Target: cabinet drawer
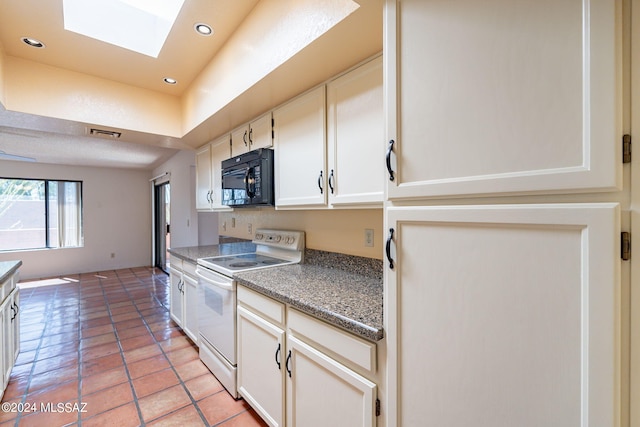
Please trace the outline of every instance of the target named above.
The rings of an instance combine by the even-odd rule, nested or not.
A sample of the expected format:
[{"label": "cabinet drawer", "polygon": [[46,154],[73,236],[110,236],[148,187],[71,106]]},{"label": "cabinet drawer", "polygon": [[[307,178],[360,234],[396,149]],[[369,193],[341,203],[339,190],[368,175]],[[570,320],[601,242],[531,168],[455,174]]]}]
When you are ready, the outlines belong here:
[{"label": "cabinet drawer", "polygon": [[326,352],[332,355],[335,359],[343,362],[348,366],[354,365],[361,368],[370,373],[375,374],[376,370],[376,345],[372,343],[359,338],[349,333],[300,312],[294,309],[290,308],[288,312],[288,328],[292,335],[297,336],[304,341],[312,341],[316,346],[320,346]]},{"label": "cabinet drawer", "polygon": [[284,325],[285,321],[285,305],[243,286],[239,285],[237,288],[237,295],[238,303],[258,314],[269,319],[271,321],[280,325]]},{"label": "cabinet drawer", "polygon": [[183,272],[195,279],[197,278],[196,271],[196,264],[191,263],[183,260],[182,267]]},{"label": "cabinet drawer", "polygon": [[170,262],[170,267],[173,269],[178,270],[181,272],[183,268],[183,264],[182,259],[180,259],[174,256],[175,257],[171,257]]}]

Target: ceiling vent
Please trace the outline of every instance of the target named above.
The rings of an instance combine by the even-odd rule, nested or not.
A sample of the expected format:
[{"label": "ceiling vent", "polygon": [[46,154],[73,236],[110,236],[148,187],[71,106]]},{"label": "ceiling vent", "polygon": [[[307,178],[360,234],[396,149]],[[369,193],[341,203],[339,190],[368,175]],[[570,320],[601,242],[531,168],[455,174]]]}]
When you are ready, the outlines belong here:
[{"label": "ceiling vent", "polygon": [[121,137],[121,132],[112,131],[99,129],[95,128],[90,128],[89,130],[89,134],[93,136],[95,136],[113,139],[117,139]]}]

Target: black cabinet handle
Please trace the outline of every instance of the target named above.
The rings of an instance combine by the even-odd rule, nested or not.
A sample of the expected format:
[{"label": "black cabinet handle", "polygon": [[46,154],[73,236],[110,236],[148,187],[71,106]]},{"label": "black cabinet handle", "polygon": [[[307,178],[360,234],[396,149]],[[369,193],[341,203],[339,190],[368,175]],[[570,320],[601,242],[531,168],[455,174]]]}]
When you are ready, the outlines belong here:
[{"label": "black cabinet handle", "polygon": [[16,315],[15,307],[15,303],[11,305],[10,308],[12,312],[12,314],[10,320],[11,321],[13,321],[15,319]]},{"label": "black cabinet handle", "polygon": [[285,362],[286,369],[288,373],[288,376],[291,378],[292,373],[290,368],[289,367],[289,363],[291,359],[291,350],[289,350],[288,355],[286,359],[286,364]]},{"label": "black cabinet handle", "polygon": [[278,369],[281,370],[281,363],[279,359],[279,355],[281,350],[281,343],[278,343],[278,347],[275,354],[275,359],[277,366],[278,364]]},{"label": "black cabinet handle", "polygon": [[386,242],[386,255],[389,263],[389,267],[390,269],[394,269],[394,262],[391,256],[391,245],[393,238],[394,234],[394,230],[395,229],[391,228],[389,230],[389,234],[388,238]]},{"label": "black cabinet handle", "polygon": [[320,190],[320,193],[323,194],[322,180],[323,178],[323,171],[320,171],[320,174],[318,180],[318,186]]},{"label": "black cabinet handle", "polygon": [[243,136],[243,141],[245,146],[248,146],[247,137],[247,132],[245,129],[245,132]]},{"label": "black cabinet handle", "polygon": [[334,192],[333,182],[334,176],[334,170],[332,169],[330,173],[329,179],[328,180],[328,184],[330,188],[331,194],[335,193]]},{"label": "black cabinet handle", "polygon": [[395,177],[394,172],[392,169],[391,164],[391,156],[395,142],[394,140],[390,140],[388,148],[386,155],[386,164],[389,175],[389,179],[390,181],[394,181]]},{"label": "black cabinet handle", "polygon": [[253,130],[254,129],[250,128],[249,133],[249,144],[252,145],[253,143],[252,134]]}]

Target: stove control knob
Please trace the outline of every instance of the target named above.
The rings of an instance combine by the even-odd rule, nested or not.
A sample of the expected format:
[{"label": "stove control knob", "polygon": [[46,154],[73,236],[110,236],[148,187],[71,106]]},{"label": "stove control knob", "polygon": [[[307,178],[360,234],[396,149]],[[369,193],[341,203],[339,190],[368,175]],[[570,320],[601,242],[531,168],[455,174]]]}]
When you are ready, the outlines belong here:
[{"label": "stove control knob", "polygon": [[277,242],[277,243],[281,241],[282,237],[280,235],[276,235],[275,237],[274,235],[274,241]]},{"label": "stove control knob", "polygon": [[293,244],[295,241],[295,237],[292,236],[288,236],[286,240],[286,243],[289,244]]},{"label": "stove control knob", "polygon": [[264,234],[258,233],[254,236],[255,240],[262,240],[264,236],[262,235]]}]

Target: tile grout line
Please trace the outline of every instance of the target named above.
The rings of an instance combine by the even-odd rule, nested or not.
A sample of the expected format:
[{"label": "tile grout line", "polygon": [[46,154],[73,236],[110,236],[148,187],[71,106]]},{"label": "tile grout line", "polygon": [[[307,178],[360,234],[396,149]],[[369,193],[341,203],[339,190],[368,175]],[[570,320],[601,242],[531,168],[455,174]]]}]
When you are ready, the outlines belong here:
[{"label": "tile grout line", "polygon": [[[108,311],[114,333],[116,337],[116,342],[118,346],[120,355],[122,359],[124,368],[132,394],[133,399],[140,422],[140,427],[144,427],[146,424],[142,414],[131,376],[121,343],[118,331],[116,327],[116,323],[113,318],[111,307],[102,282],[103,278],[99,278],[100,285],[105,301],[105,305]],[[115,270],[113,270],[114,275],[122,287],[124,288]],[[104,412],[107,412],[116,408],[113,408]],[[127,404],[123,404],[122,406]]]},{"label": "tile grout line", "polygon": [[[203,422],[205,426],[210,426],[207,420],[196,401],[188,389],[185,383],[177,371],[173,362],[168,356],[164,349],[157,339],[146,320],[140,311],[135,302],[133,303],[145,326],[151,335],[154,341],[159,348],[164,357],[166,358],[170,365],[170,367],[178,379],[179,383],[187,394],[193,406]],[[132,271],[133,274],[139,282],[141,282],[140,278]],[[154,421],[169,414],[169,412],[153,420]],[[160,303],[165,310],[169,311],[164,304]],[[174,413],[184,408],[182,407],[170,413]],[[129,291],[125,288],[128,295],[130,295]],[[170,287],[170,281],[169,283],[169,289]]]},{"label": "tile grout line", "polygon": [[[21,399],[21,404],[25,404],[27,399],[34,373],[36,364],[38,360],[38,356],[42,347],[42,342],[45,337],[45,332],[51,319],[53,310],[48,302],[44,312],[46,312],[44,324],[45,324],[40,335],[39,341],[29,374],[27,384],[24,391],[23,395]],[[15,427],[19,427],[19,423],[23,415],[23,413],[19,411],[17,414],[15,421]],[[55,301],[56,296],[58,292],[57,286],[54,293],[54,297],[50,301]],[[34,291],[32,291],[31,296],[33,296]],[[22,306],[22,300],[21,303]]]}]

